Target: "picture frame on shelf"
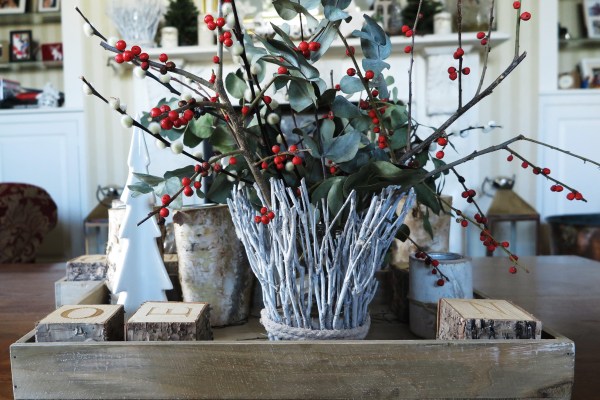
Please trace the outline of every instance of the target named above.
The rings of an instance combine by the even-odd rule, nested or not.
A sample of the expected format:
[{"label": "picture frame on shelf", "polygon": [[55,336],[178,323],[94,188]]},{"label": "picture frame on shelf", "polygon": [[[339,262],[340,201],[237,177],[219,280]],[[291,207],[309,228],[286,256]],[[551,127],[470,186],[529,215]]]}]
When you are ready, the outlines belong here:
[{"label": "picture frame on shelf", "polygon": [[581,86],[584,88],[600,88],[600,58],[588,59],[590,58],[583,58],[579,64],[579,68],[581,76],[582,84]]},{"label": "picture frame on shelf", "polygon": [[33,60],[32,45],[32,30],[17,30],[15,31],[10,31],[9,38],[10,36],[10,62],[24,62]]},{"label": "picture frame on shelf", "polygon": [[583,6],[584,18],[587,30],[587,34],[588,38],[600,38],[600,0],[584,0]]},{"label": "picture frame on shelf", "polygon": [[37,9],[39,13],[48,12],[55,12],[60,11],[60,0],[38,0],[38,5]]},{"label": "picture frame on shelf", "polygon": [[0,14],[21,14],[25,13],[26,5],[27,0],[0,0]]}]

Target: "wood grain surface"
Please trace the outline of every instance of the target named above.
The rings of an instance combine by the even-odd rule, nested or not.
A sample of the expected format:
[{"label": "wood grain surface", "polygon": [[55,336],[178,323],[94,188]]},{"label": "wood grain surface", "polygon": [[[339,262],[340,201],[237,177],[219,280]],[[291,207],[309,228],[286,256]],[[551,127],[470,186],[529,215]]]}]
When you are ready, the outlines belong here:
[{"label": "wood grain surface", "polygon": [[[528,274],[522,271],[515,275],[506,272],[509,266],[503,258],[478,258],[473,260],[474,270],[474,286],[489,297],[509,299],[542,320],[545,327],[550,327],[573,340],[576,346],[575,381],[572,399],[578,400],[599,399],[596,374],[600,369],[600,340],[600,292],[597,287],[600,280],[600,263],[574,256],[551,256],[547,257],[522,257],[520,262],[532,271]],[[0,399],[12,399],[10,367],[8,346],[33,328],[35,322],[53,310],[54,282],[65,275],[64,263],[41,265],[0,265]],[[322,357],[316,360],[316,371],[324,370],[327,377],[327,367],[334,361]],[[342,360],[355,370],[360,368],[362,358],[354,358],[353,364],[342,356]],[[412,374],[410,367],[392,373],[407,378]],[[430,370],[431,377],[438,377],[432,385],[437,385],[438,379],[442,379],[437,367]],[[382,358],[377,362],[386,363],[387,354],[364,355],[369,358]],[[395,354],[405,349],[389,347],[391,361],[395,358]],[[239,373],[233,367],[227,371],[233,381]],[[341,380],[333,381],[335,385],[354,383]],[[382,368],[378,374],[393,374]],[[138,372],[136,365],[132,363],[134,374],[134,378]],[[179,364],[178,371],[186,371],[185,367]],[[537,364],[537,368],[544,370],[545,364]],[[113,352],[105,357],[118,357]],[[389,396],[398,398],[402,396],[396,393]],[[246,381],[247,385],[252,386],[255,381]],[[379,392],[374,388],[373,397]],[[281,362],[288,363],[285,357]],[[226,345],[222,350],[228,352]],[[273,344],[269,349],[280,344]],[[319,383],[321,378],[315,377]]]},{"label": "wood grain surface", "polygon": [[54,310],[54,282],[65,276],[65,264],[41,264],[37,265],[21,264],[0,265],[0,399],[13,399],[9,351],[9,346],[35,327],[35,322],[41,319],[47,314]]},{"label": "wood grain surface", "polygon": [[573,375],[573,343],[562,338],[539,340],[451,341],[424,340],[301,342],[248,341],[244,342],[163,342],[20,343],[12,346],[15,399],[46,398],[50,392],[52,398],[69,399],[145,399],[166,398],[189,399],[289,399],[394,398],[398,399],[515,398],[524,399],[543,398],[566,399],[570,397]]},{"label": "wood grain surface", "polygon": [[522,270],[514,275],[508,273],[509,263],[506,258],[484,257],[473,260],[473,269],[474,287],[482,292],[489,298],[504,298],[512,301],[540,319],[545,327],[550,327],[573,340],[576,348],[575,363],[575,381],[572,400],[585,400],[600,399],[600,390],[597,384],[600,367],[600,262],[574,256],[540,256],[538,257],[521,257],[518,262],[529,269],[529,274]]}]

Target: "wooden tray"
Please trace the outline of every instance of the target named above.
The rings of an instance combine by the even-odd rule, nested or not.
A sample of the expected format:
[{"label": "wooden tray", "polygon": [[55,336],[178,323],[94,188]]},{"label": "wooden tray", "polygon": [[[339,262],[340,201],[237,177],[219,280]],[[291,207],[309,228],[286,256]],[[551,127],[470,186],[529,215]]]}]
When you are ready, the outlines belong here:
[{"label": "wooden tray", "polygon": [[211,342],[120,342],[34,343],[32,331],[10,346],[15,399],[154,399],[159,398],[204,399],[235,398],[239,399],[360,398],[434,399],[479,398],[570,398],[574,376],[574,342],[545,328],[542,340],[493,340],[445,341],[412,339],[406,325],[397,321],[384,304],[377,304],[373,307],[371,332],[365,341],[270,342],[266,340],[264,331],[255,317],[244,325],[214,330],[215,340]]}]

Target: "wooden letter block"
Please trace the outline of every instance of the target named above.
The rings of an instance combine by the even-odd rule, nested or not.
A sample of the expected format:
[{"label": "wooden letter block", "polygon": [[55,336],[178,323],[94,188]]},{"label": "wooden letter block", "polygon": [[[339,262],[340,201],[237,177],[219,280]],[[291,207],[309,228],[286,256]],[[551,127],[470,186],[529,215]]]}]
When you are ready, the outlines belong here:
[{"label": "wooden letter block", "polygon": [[128,321],[126,325],[126,341],[181,341],[212,340],[212,332],[210,324],[208,303],[158,302],[145,302]]},{"label": "wooden letter block", "polygon": [[64,305],[48,315],[37,324],[35,336],[37,342],[71,342],[94,341],[114,341],[123,340],[124,310],[122,305]]},{"label": "wooden letter block", "polygon": [[106,255],[97,254],[99,255],[83,255],[68,261],[67,264],[67,281],[92,281],[105,280],[108,266],[107,262]]},{"label": "wooden letter block", "polygon": [[445,340],[462,339],[541,339],[542,323],[533,316],[515,305],[505,300],[481,299],[440,299],[438,306],[438,324],[437,339]]}]

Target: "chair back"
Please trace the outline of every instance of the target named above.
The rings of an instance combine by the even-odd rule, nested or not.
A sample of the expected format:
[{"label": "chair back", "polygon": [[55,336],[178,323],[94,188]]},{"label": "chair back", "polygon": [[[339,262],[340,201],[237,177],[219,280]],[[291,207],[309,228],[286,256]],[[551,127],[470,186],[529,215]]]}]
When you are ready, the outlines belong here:
[{"label": "chair back", "polygon": [[29,263],[34,262],[38,250],[46,234],[57,225],[57,206],[50,196],[44,189],[30,184],[20,183],[0,183],[0,263]]}]

